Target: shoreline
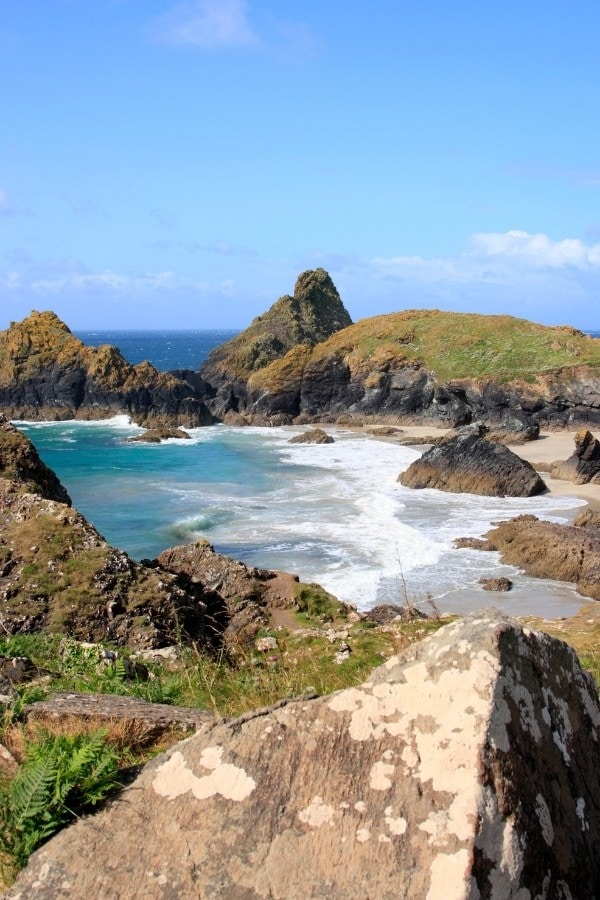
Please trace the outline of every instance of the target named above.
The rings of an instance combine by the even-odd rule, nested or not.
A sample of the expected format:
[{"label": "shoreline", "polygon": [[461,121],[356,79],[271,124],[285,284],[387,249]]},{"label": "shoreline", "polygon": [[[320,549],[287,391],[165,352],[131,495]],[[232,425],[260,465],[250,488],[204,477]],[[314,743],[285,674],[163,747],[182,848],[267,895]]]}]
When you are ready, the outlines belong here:
[{"label": "shoreline", "polygon": [[[535,467],[537,463],[549,463],[566,460],[574,451],[574,438],[578,431],[587,427],[593,433],[594,426],[583,426],[567,431],[541,431],[538,439],[522,443],[505,445],[521,459],[528,461]],[[540,474],[548,489],[547,493],[539,496],[572,497],[582,501],[594,511],[600,511],[600,485],[590,484],[577,485],[572,482],[552,478],[547,472],[542,471]],[[396,434],[388,435],[377,435],[366,429],[348,429],[364,433],[365,437],[401,444],[407,439],[412,440],[429,436],[443,436],[454,429],[437,428],[433,425],[422,426],[400,425]],[[429,444],[416,444],[415,449],[428,449]]]}]

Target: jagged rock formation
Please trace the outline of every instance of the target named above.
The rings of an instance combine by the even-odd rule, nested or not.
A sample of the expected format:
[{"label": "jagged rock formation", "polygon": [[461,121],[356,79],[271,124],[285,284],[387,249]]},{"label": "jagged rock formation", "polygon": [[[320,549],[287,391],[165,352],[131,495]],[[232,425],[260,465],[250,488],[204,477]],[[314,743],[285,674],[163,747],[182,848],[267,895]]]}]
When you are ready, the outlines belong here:
[{"label": "jagged rock formation", "polygon": [[458,493],[471,493],[488,496],[530,497],[546,489],[545,484],[530,463],[523,460],[503,445],[491,442],[473,433],[464,433],[438,443],[411,464],[398,478],[402,485],[413,488],[431,488]]},{"label": "jagged rock formation", "polygon": [[182,634],[207,645],[213,641],[213,612],[218,612],[220,602],[200,584],[183,589],[174,575],[144,566],[134,561],[125,553],[110,546],[85,518],[70,506],[68,495],[54,474],[41,463],[27,438],[5,421],[0,424],[0,509],[0,628],[4,634],[27,633],[44,629],[65,632],[87,641],[107,640],[139,647],[159,647],[177,640]]},{"label": "jagged rock formation", "polygon": [[116,348],[105,345],[98,348],[87,347],[70,333],[68,328],[53,312],[34,312],[20,323],[12,323],[9,329],[0,333],[0,408],[10,417],[37,419],[100,418],[121,413],[129,414],[138,424],[149,423],[166,418],[172,423],[193,426],[210,425],[214,420],[195,389],[186,381],[170,373],[161,373],[146,361],[134,366],[127,362]]},{"label": "jagged rock formation", "polygon": [[[314,346],[324,341],[332,334],[352,324],[351,320],[328,273],[320,268],[303,272],[297,279],[293,297],[285,294],[264,314],[256,318],[244,332],[212,352],[200,370],[201,377],[219,392],[211,404],[211,409],[221,416],[230,410],[236,412],[247,407],[248,380],[254,374],[290,353],[293,360],[306,356]],[[275,405],[269,408],[269,415],[279,412],[282,399],[274,397]],[[284,380],[278,387],[285,392]]]},{"label": "jagged rock formation", "polygon": [[[600,421],[600,342],[568,327],[550,328],[507,316],[491,316],[410,310],[371,318],[342,328],[320,343],[291,341],[287,352],[278,346],[274,352],[267,335],[259,336],[254,346],[254,326],[215,352],[200,371],[203,378],[218,389],[218,398],[206,400],[218,417],[235,416],[235,422],[293,422],[335,422],[345,414],[392,423],[429,421],[452,427],[483,419],[504,443],[536,438],[540,425],[566,425],[581,421]],[[262,352],[262,339],[267,340],[268,352]]]},{"label": "jagged rock formation", "polygon": [[[489,611],[449,625],[376,670],[368,682],[323,698],[285,702],[229,722],[215,722],[149,763],[137,780],[104,810],[67,828],[36,852],[5,898],[12,900],[105,896],[120,900],[148,897],[236,897],[287,900],[322,897],[358,900],[404,896],[420,900],[451,897],[597,897],[600,893],[600,783],[598,779],[600,710],[596,688],[568,645],[520,626]],[[139,822],[153,822],[140,841]]]},{"label": "jagged rock formation", "polygon": [[268,626],[270,611],[279,608],[295,609],[302,605],[303,591],[311,590],[326,598],[328,605],[335,608],[339,615],[344,616],[348,613],[348,606],[334,598],[317,585],[308,585],[301,583],[296,575],[251,567],[216,552],[206,540],[200,540],[194,543],[168,549],[159,555],[156,562],[162,570],[176,575],[182,585],[202,584],[206,590],[214,592],[223,603],[223,611],[218,619],[224,645],[227,650],[235,651],[249,644],[261,628]]},{"label": "jagged rock formation", "polygon": [[502,562],[518,567],[531,576],[561,581],[573,582],[582,595],[600,600],[600,535],[592,528],[568,526],[541,520],[531,515],[523,515],[502,523],[485,535],[486,542],[480,549],[500,551]]},{"label": "jagged rock formation", "polygon": [[551,464],[549,470],[552,477],[573,482],[574,484],[600,483],[600,443],[587,429],[582,429],[576,433],[574,440],[575,446],[573,454],[564,462],[557,461]]}]

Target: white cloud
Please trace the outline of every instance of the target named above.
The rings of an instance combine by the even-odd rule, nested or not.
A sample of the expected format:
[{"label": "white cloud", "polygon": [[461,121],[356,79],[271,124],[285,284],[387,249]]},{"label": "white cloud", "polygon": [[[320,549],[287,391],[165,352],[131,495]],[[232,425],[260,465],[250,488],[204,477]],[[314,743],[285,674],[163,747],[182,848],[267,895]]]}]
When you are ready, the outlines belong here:
[{"label": "white cloud", "polygon": [[473,254],[515,261],[522,261],[536,268],[562,268],[566,266],[573,266],[577,268],[584,268],[600,266],[600,244],[587,245],[578,239],[565,239],[561,241],[554,241],[544,234],[532,234],[517,230],[512,230],[505,233],[484,233],[474,234],[471,239]]},{"label": "white cloud", "polygon": [[159,42],[183,45],[189,45],[208,50],[229,47],[256,46],[261,42],[247,19],[247,0],[189,0],[177,4],[170,12],[154,20],[151,30],[152,37]]}]

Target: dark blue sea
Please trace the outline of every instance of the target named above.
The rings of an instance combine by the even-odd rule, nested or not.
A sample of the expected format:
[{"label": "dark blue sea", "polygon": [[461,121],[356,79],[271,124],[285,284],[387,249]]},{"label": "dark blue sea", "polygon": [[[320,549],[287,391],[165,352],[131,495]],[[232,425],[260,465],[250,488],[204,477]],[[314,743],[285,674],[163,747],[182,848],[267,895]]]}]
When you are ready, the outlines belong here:
[{"label": "dark blue sea", "polygon": [[94,346],[108,344],[118,347],[125,359],[134,364],[147,360],[162,372],[177,369],[188,369],[195,370],[206,358],[212,349],[234,337],[239,331],[223,329],[220,330],[188,330],[140,331],[114,330],[78,331],[73,333],[87,345]]},{"label": "dark blue sea", "polygon": [[[455,537],[483,535],[494,522],[527,512],[566,522],[582,502],[564,497],[509,499],[447,494],[426,490],[415,492],[401,486],[396,478],[420,452],[410,447],[369,439],[357,433],[337,429],[333,445],[292,445],[288,439],[303,428],[214,427],[191,429],[192,440],[168,441],[157,446],[126,441],[141,430],[124,416],[99,422],[18,423],[66,486],[76,506],[109,541],[137,558],[153,557],[167,547],[206,537],[217,550],[255,566],[294,572],[304,580],[318,582],[338,597],[365,609],[379,602],[403,602],[405,596],[427,607],[430,594],[441,611],[464,612],[493,602],[512,615],[537,614],[552,617],[571,614],[581,606],[581,598],[569,586],[526,578],[500,563],[496,554],[453,549]],[[100,331],[76,333],[86,344],[114,343],[133,364],[146,359],[160,369],[196,368],[213,348],[237,333],[235,331]],[[499,597],[481,593],[480,578],[507,574],[515,583],[514,590]]]}]

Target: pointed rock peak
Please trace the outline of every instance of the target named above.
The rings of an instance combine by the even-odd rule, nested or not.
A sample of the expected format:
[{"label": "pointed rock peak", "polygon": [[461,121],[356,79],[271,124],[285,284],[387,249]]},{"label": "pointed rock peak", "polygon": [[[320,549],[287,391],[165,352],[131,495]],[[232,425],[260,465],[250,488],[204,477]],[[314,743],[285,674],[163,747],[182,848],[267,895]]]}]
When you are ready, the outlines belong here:
[{"label": "pointed rock peak", "polygon": [[14,328],[18,327],[27,330],[36,330],[57,329],[68,334],[72,333],[66,323],[61,320],[57,314],[49,310],[42,311],[32,310],[29,316],[24,319],[19,323],[11,322],[10,328]]}]

